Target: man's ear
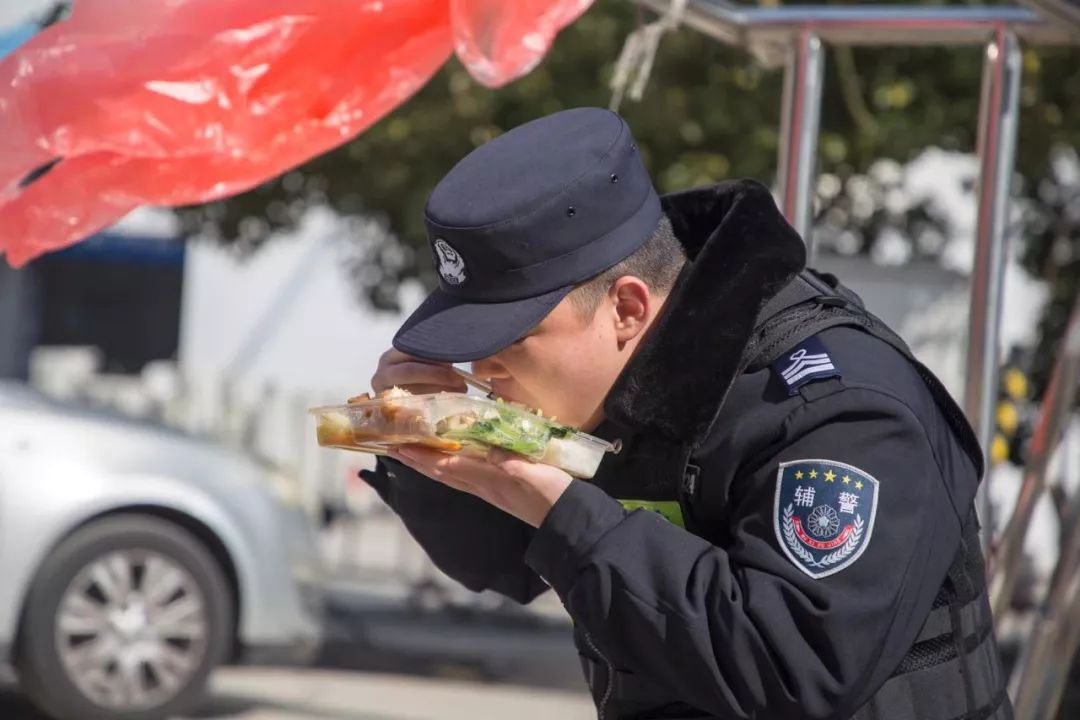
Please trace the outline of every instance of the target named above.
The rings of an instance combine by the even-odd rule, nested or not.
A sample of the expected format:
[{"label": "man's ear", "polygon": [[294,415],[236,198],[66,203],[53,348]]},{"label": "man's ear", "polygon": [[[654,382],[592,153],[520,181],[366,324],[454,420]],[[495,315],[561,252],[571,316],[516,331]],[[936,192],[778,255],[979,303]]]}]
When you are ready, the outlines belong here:
[{"label": "man's ear", "polygon": [[609,289],[609,298],[616,337],[621,345],[632,341],[644,332],[654,311],[656,302],[650,293],[648,285],[638,277],[628,275],[618,278]]}]

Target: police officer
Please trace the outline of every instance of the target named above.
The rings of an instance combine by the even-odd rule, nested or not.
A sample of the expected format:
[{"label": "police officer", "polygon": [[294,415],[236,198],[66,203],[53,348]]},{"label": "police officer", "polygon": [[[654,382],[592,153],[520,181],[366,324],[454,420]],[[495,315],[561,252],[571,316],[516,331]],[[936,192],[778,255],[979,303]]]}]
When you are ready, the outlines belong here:
[{"label": "police officer", "polygon": [[403,447],[365,476],[440,568],[473,590],[491,589],[525,603],[552,587],[574,621],[576,642],[600,718],[725,718],[903,720],[999,720],[1011,716],[988,609],[972,499],[983,469],[981,452],[959,410],[932,374],[835,278],[805,270],[804,243],[784,221],[765,186],[738,180],[658,198],[624,119],[608,110],[579,108],[540,118],[507,132],[463,158],[434,189],[424,214],[441,284],[402,326],[371,383],[377,392],[398,385],[416,392],[465,390],[447,363],[470,361],[502,397],[528,404],[621,446],[589,481],[497,451],[484,461]]}]

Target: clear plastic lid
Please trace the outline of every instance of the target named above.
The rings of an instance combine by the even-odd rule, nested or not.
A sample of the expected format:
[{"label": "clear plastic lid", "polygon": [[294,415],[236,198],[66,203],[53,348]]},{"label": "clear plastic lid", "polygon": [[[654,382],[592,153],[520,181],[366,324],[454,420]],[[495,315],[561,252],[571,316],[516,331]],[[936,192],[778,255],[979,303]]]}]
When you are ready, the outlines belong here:
[{"label": "clear plastic lid", "polygon": [[421,444],[447,452],[481,454],[493,446],[517,453],[542,463],[560,467],[575,477],[588,478],[593,476],[605,453],[616,449],[610,443],[557,423],[518,405],[455,393],[441,393],[422,395],[397,395],[376,399],[367,399],[342,405],[313,408],[309,412],[317,417],[317,437],[319,445],[383,455],[391,447],[406,444]]}]

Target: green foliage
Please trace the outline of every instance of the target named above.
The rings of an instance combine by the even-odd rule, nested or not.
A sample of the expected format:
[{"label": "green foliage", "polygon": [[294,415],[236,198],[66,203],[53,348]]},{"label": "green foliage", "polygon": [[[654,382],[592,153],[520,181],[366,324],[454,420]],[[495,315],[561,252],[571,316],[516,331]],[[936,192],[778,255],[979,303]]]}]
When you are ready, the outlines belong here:
[{"label": "green foliage", "polygon": [[[380,307],[393,307],[396,286],[401,277],[420,274],[430,280],[430,267],[422,219],[423,205],[436,182],[465,154],[505,130],[543,114],[574,106],[606,106],[611,98],[607,83],[625,38],[637,21],[637,10],[624,0],[604,0],[560,35],[547,59],[533,73],[495,92],[475,83],[454,59],[415,96],[355,140],[251,192],[220,203],[181,210],[189,228],[210,228],[244,247],[257,246],[269,230],[294,224],[306,203],[328,202],[341,213],[368,213],[384,219],[403,244],[414,252],[404,269],[367,277],[363,291]],[[660,189],[669,190],[710,182],[728,175],[752,176],[770,182],[774,172],[781,73],[762,70],[748,56],[686,29],[666,39],[646,96],[640,104],[626,103],[623,108]]]}]

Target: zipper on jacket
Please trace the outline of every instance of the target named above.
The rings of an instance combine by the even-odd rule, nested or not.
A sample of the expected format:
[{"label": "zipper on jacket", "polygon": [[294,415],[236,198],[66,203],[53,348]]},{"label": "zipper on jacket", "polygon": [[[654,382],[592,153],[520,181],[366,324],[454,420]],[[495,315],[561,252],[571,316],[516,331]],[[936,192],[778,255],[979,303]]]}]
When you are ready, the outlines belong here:
[{"label": "zipper on jacket", "polygon": [[605,655],[597,648],[588,632],[582,628],[582,632],[587,645],[603,662],[607,669],[607,673],[604,691],[598,706],[598,720],[605,720],[606,711],[607,705],[610,700],[613,690],[613,684],[615,670],[613,663],[609,661]]}]

